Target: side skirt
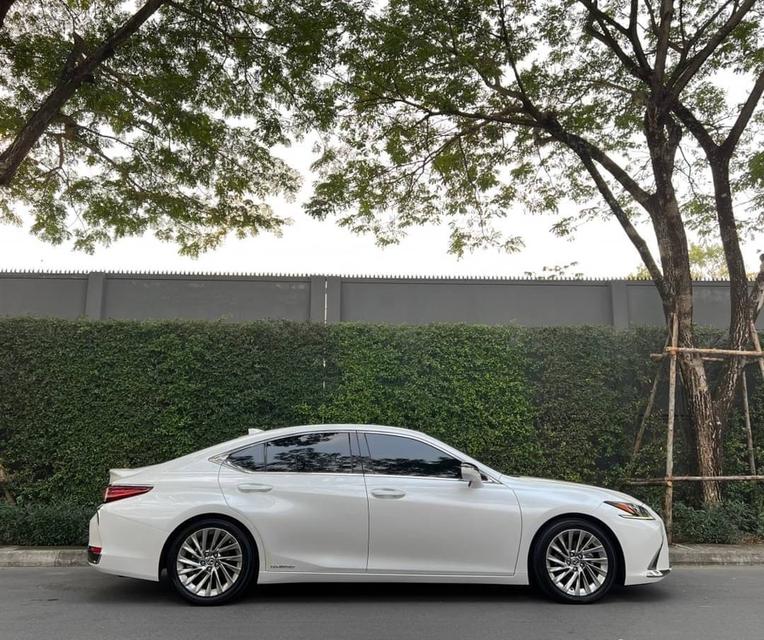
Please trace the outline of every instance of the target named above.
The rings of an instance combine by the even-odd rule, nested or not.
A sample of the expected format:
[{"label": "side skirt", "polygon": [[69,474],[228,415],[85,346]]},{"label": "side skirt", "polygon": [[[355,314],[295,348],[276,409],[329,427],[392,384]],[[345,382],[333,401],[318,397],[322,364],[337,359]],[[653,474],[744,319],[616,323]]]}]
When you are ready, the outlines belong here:
[{"label": "side skirt", "polygon": [[469,575],[461,574],[455,575],[433,574],[379,573],[335,573],[313,572],[286,572],[260,571],[258,578],[258,584],[325,582],[408,583],[451,583],[484,584],[529,585],[527,574],[503,575]]}]

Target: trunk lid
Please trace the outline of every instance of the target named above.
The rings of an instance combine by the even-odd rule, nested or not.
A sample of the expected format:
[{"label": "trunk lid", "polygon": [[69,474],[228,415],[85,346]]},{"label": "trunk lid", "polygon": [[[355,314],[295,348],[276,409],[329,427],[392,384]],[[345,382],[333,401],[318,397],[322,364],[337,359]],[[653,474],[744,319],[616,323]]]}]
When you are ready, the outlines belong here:
[{"label": "trunk lid", "polygon": [[150,468],[150,466],[143,466],[145,467],[131,468],[125,468],[109,469],[109,484],[118,484],[124,482]]}]

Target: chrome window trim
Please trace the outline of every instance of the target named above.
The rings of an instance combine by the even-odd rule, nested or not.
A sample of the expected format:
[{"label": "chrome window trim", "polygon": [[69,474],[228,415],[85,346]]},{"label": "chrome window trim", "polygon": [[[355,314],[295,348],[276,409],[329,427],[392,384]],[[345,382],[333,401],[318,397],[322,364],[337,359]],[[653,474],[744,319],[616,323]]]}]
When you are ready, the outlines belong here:
[{"label": "chrome window trim", "polygon": [[[385,435],[406,438],[429,446],[463,463],[475,465],[473,461],[462,458],[428,441],[407,433],[403,433],[381,429],[377,430],[367,430],[360,424],[357,428],[342,427],[335,429],[326,428],[313,431],[307,431],[289,436],[283,435],[249,443],[221,453],[209,458],[210,462],[244,473],[253,474],[268,474],[335,475],[344,476],[353,475],[392,478],[426,479],[464,481],[459,478],[447,478],[436,476],[415,476],[368,473],[364,471],[340,472],[298,472],[254,471],[242,468],[228,461],[228,456],[244,449],[260,444],[266,445],[268,442],[286,437],[290,437],[322,433],[355,433],[359,436],[369,434]],[[480,467],[484,465],[477,465],[478,470],[488,479],[483,481],[490,484],[503,485],[500,481]],[[364,456],[363,452],[359,451],[359,459],[363,460]]]},{"label": "chrome window trim", "polygon": [[[368,477],[391,478],[401,478],[419,480],[430,480],[447,481],[465,483],[465,480],[459,478],[435,476],[426,476],[404,475],[385,474],[367,473],[363,475]],[[501,484],[486,474],[484,474],[487,479],[482,481],[486,484]]]}]

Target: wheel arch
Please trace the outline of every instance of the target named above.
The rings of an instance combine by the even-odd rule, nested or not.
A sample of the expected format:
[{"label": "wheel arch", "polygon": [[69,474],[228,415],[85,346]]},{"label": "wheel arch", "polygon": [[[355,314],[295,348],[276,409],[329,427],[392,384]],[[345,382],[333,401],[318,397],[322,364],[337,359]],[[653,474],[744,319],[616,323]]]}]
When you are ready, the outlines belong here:
[{"label": "wheel arch", "polygon": [[625,560],[622,546],[618,537],[609,525],[600,519],[588,514],[576,512],[570,512],[556,515],[543,522],[536,531],[529,546],[526,561],[529,582],[533,583],[536,579],[533,558],[536,547],[540,538],[548,528],[560,521],[571,518],[575,518],[587,521],[601,528],[606,532],[614,546],[618,557],[618,570],[616,576],[616,584],[623,586],[625,578]]},{"label": "wheel arch", "polygon": [[227,521],[235,525],[241,529],[247,537],[255,553],[255,566],[256,576],[260,569],[260,563],[262,555],[258,542],[247,524],[241,520],[230,515],[218,512],[210,512],[195,515],[184,520],[177,525],[166,538],[160,554],[157,570],[158,577],[161,577],[162,570],[166,569],[167,557],[167,553],[173,541],[180,530],[196,522],[206,520],[212,518]]}]

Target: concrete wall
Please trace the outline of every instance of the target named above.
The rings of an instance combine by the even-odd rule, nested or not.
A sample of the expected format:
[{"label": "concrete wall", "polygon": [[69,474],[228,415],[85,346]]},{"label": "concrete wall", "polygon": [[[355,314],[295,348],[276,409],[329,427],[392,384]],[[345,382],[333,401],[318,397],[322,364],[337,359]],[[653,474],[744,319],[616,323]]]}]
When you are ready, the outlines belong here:
[{"label": "concrete wall", "polygon": [[0,273],[0,315],[72,318],[83,317],[94,319],[181,319],[243,321],[269,318],[302,321],[324,321],[324,279],[306,276],[240,276],[100,273],[78,274]]},{"label": "concrete wall", "polygon": [[[316,275],[285,276],[245,275],[85,273],[28,273],[0,272],[0,316],[21,316],[105,319],[179,319],[241,321],[276,319],[332,323],[346,321],[367,323],[418,324],[439,322],[499,325],[548,326],[607,325],[619,328],[663,324],[660,300],[651,282],[616,280],[546,280],[346,277]],[[725,328],[729,316],[727,282],[700,282],[694,285],[697,323]]]}]

